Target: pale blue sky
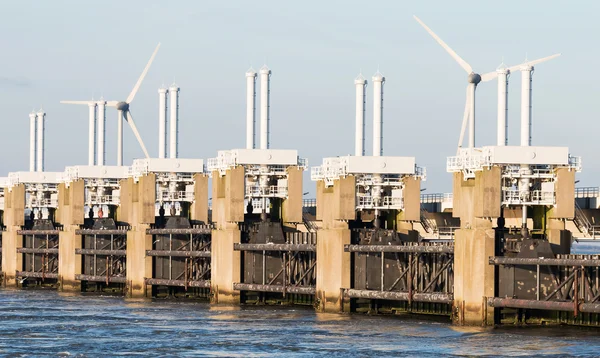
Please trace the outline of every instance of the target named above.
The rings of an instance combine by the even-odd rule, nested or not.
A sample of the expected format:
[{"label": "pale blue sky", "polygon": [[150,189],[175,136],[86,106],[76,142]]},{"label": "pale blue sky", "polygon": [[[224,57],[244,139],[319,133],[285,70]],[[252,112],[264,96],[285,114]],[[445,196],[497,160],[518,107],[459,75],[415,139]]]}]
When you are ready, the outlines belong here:
[{"label": "pale blue sky", "polygon": [[[245,146],[245,71],[251,65],[258,69],[266,60],[272,71],[272,148],[298,149],[313,167],[324,157],[354,153],[354,79],[361,69],[368,78],[379,69],[386,76],[384,122],[384,155],[416,156],[418,164],[428,168],[427,193],[451,190],[451,176],[445,172],[445,158],[455,152],[465,101],[466,74],[411,17],[415,13],[476,69],[483,73],[495,70],[503,58],[509,66],[531,59],[562,52],[562,57],[536,67],[533,86],[533,144],[569,146],[573,154],[583,156],[584,169],[580,185],[599,185],[600,165],[596,159],[599,126],[598,46],[600,2],[594,1],[299,1],[219,1],[0,1],[0,126],[0,175],[28,168],[28,113],[42,104],[47,114],[46,170],[61,172],[66,165],[87,164],[87,107],[60,105],[60,99],[86,100],[103,96],[108,100],[122,100],[127,96],[157,43],[163,42],[156,59],[131,108],[150,155],[157,156],[158,118],[158,86],[176,81],[180,88],[180,155],[187,158],[214,158],[218,150]],[[494,145],[496,136],[496,81],[479,85],[477,103],[477,145]],[[509,91],[509,143],[519,143],[520,73],[512,76]],[[110,108],[107,113],[107,164],[115,164],[116,112]],[[143,155],[129,128],[125,128],[125,163]],[[372,86],[368,87],[366,153],[372,149]],[[313,183],[306,182],[310,196],[314,196]]]}]

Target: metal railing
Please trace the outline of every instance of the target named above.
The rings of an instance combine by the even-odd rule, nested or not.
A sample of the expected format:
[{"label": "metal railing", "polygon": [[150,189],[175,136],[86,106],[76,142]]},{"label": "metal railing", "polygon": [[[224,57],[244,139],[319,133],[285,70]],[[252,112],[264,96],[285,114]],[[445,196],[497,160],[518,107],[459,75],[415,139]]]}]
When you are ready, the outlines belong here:
[{"label": "metal railing", "polygon": [[159,200],[164,201],[188,201],[190,202],[194,200],[194,194],[193,192],[183,191],[179,191],[173,192],[165,191],[159,193]]},{"label": "metal railing", "polygon": [[421,200],[420,198],[421,203],[434,203],[451,202],[453,199],[453,193],[432,193],[430,194],[421,194]]},{"label": "metal railing", "polygon": [[311,198],[313,199],[303,199],[303,207],[316,207],[317,205],[317,199],[315,198]]},{"label": "metal railing", "polygon": [[246,197],[286,197],[288,193],[288,188],[284,186],[272,186],[264,187],[258,185],[254,186],[246,186]]},{"label": "metal railing", "polygon": [[533,191],[521,191],[517,189],[506,189],[502,191],[502,205],[555,205],[555,192],[553,191],[531,190]]},{"label": "metal railing", "polygon": [[120,196],[116,195],[107,195],[89,194],[88,197],[87,204],[93,204],[91,205],[100,204],[105,204],[118,205],[120,202]]},{"label": "metal railing", "polygon": [[600,191],[598,187],[578,187],[576,188],[575,189],[575,198],[596,198],[600,196]]},{"label": "metal railing", "polygon": [[30,195],[29,200],[28,207],[49,207],[53,208],[58,206],[58,199],[50,198],[37,199],[36,197]]}]

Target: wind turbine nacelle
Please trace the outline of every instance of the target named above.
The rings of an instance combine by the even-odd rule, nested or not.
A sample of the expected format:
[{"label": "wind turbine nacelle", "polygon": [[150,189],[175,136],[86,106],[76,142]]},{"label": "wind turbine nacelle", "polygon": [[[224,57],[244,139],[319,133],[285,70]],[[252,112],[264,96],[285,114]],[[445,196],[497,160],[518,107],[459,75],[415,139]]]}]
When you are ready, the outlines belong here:
[{"label": "wind turbine nacelle", "polygon": [[468,82],[476,85],[481,82],[481,77],[479,74],[475,73],[470,73],[468,77]]},{"label": "wind turbine nacelle", "polygon": [[116,106],[117,110],[122,110],[120,111],[126,112],[129,108],[129,104],[125,102],[118,102]]}]

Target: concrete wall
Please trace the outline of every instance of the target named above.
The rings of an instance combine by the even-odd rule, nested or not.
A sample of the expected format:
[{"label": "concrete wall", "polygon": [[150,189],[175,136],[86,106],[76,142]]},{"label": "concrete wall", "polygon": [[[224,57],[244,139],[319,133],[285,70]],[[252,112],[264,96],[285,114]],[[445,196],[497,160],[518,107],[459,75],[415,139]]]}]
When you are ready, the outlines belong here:
[{"label": "concrete wall", "polygon": [[130,297],[146,297],[146,291],[145,278],[152,278],[152,258],[146,256],[146,250],[152,250],[152,235],[146,234],[146,231],[155,221],[156,179],[155,174],[151,173],[139,178],[138,183],[135,183],[132,178],[125,179],[121,181],[121,206],[118,212],[120,216],[119,220],[125,221],[131,226],[131,230],[127,234],[127,247],[126,251],[127,257],[126,263],[127,281],[127,290],[126,295]]},{"label": "concrete wall", "polygon": [[78,180],[71,183],[68,189],[64,183],[59,184],[58,191],[58,205],[56,221],[63,225],[63,231],[59,232],[58,280],[60,284],[60,290],[79,292],[81,289],[81,283],[75,279],[75,274],[81,274],[81,256],[75,254],[75,249],[82,248],[82,242],[81,235],[76,235],[75,232],[84,222],[84,199],[85,192],[83,180]]},{"label": "concrete wall", "polygon": [[296,166],[287,168],[288,178],[288,198],[282,202],[282,221],[285,223],[302,223],[303,188],[302,184],[303,180],[303,170]]},{"label": "concrete wall", "polygon": [[356,216],[355,191],[355,177],[349,176],[335,181],[333,187],[325,187],[323,180],[317,183],[317,217],[322,219],[323,227],[317,233],[316,297],[318,310],[325,312],[338,312],[342,310],[342,301],[341,288],[350,288],[350,276],[351,270],[350,261],[350,253],[344,251],[344,245],[350,244],[351,233],[348,227],[347,220],[354,220]]},{"label": "concrete wall", "polygon": [[5,187],[5,199],[4,222],[6,230],[2,235],[2,268],[4,279],[4,286],[16,287],[16,270],[22,270],[22,256],[15,251],[23,246],[23,240],[21,235],[17,235],[17,231],[24,225],[25,188],[23,184],[19,184],[9,189]]},{"label": "concrete wall", "polygon": [[403,193],[404,203],[404,209],[402,212],[401,219],[407,221],[420,221],[421,212],[420,212],[421,178],[405,177],[403,180],[404,185],[405,185]]},{"label": "concrete wall", "polygon": [[465,325],[472,325],[493,324],[493,309],[487,307],[483,298],[494,296],[495,278],[493,265],[489,265],[489,257],[495,254],[495,232],[492,227],[492,223],[500,216],[501,202],[501,183],[499,167],[493,167],[488,170],[477,172],[476,177],[465,181],[462,173],[454,173],[453,193],[454,205],[453,216],[461,219],[461,228],[455,232],[454,257],[454,286],[453,321],[458,324]]},{"label": "concrete wall", "polygon": [[213,192],[212,199],[212,218],[215,228],[212,232],[211,245],[211,287],[212,297],[211,302],[216,303],[236,304],[240,302],[240,296],[238,291],[233,290],[233,283],[241,281],[241,257],[240,252],[233,249],[233,245],[241,241],[241,232],[238,227],[238,223],[244,221],[245,169],[241,166],[228,170],[223,177],[216,170],[212,175]]},{"label": "concrete wall", "polygon": [[194,174],[194,201],[191,206],[190,216],[192,220],[203,222],[208,225],[208,175],[204,174]]}]

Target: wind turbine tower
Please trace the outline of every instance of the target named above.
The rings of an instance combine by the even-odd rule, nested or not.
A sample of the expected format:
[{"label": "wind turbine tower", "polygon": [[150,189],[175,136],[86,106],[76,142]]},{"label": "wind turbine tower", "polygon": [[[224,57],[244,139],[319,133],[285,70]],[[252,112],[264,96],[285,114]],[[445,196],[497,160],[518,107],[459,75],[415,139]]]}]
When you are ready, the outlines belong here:
[{"label": "wind turbine tower", "polygon": [[96,155],[95,151],[96,147],[96,110],[97,104],[94,102],[88,102],[89,114],[89,125],[88,142],[89,140],[88,147],[88,165],[91,166],[95,165],[96,161]]},{"label": "wind turbine tower", "polygon": [[167,97],[168,89],[164,87],[158,88],[159,98],[159,125],[158,158],[166,158],[167,146],[166,128],[167,124]]}]

